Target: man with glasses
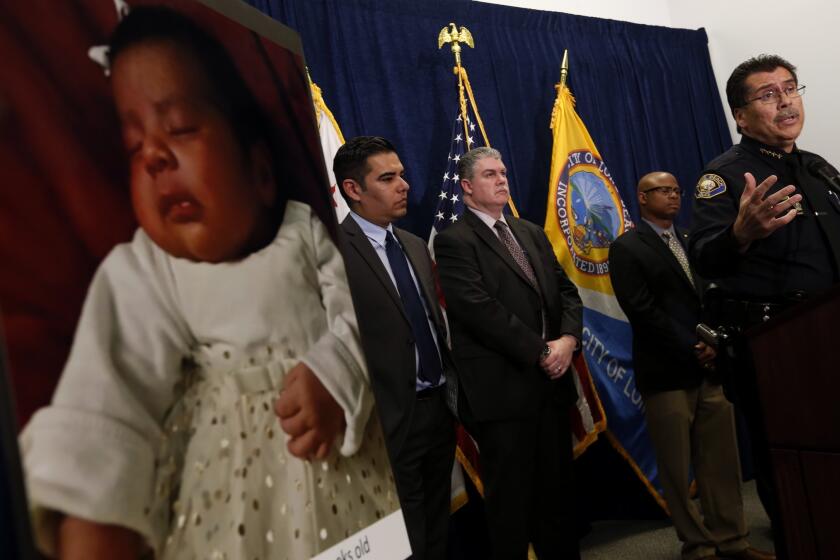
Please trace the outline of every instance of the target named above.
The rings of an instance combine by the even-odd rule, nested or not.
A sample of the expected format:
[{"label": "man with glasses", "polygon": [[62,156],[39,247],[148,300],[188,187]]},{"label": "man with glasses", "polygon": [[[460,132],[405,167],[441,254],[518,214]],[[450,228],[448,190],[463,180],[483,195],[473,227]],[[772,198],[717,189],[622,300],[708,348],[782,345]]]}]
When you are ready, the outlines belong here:
[{"label": "man with glasses", "polygon": [[[638,183],[637,194],[641,216],[636,228],[628,231],[613,242],[609,249],[610,275],[617,299],[628,318],[633,332],[633,360],[637,387],[642,394],[649,434],[656,453],[659,477],[674,526],[683,545],[681,558],[688,560],[727,558],[762,560],[776,557],[749,546],[741,496],[741,478],[732,405],[724,395],[714,369],[715,350],[697,337],[695,328],[700,321],[702,282],[689,266],[685,246],[687,235],[673,224],[681,204],[681,190],[675,177],[669,173],[660,171],[647,174]],[[702,506],[702,514],[690,495],[689,469],[694,470]]]},{"label": "man with glasses", "polygon": [[777,552],[781,553],[782,535],[768,447],[764,432],[753,363],[742,331],[769,318],[794,303],[821,293],[837,282],[840,259],[840,204],[829,179],[837,176],[837,171],[818,155],[800,150],[796,144],[804,122],[803,94],[805,86],[798,83],[795,67],[777,55],[760,55],[739,65],[729,78],[726,89],[729,106],[743,140],[707,165],[695,188],[693,232],[690,241],[690,258],[698,273],[717,284],[716,296],[706,299],[715,324],[729,329],[733,336],[732,376],[727,391],[745,416],[752,445],[755,475],[759,496],[774,526]]}]

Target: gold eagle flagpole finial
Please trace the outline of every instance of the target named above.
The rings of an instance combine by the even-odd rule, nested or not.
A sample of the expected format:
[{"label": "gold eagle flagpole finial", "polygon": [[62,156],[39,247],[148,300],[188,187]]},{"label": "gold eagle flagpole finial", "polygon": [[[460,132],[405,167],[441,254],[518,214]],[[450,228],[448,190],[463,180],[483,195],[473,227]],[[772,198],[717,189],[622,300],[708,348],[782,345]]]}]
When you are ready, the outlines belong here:
[{"label": "gold eagle flagpole finial", "polygon": [[455,61],[456,65],[453,69],[453,73],[458,76],[458,87],[460,107],[462,119],[462,124],[465,129],[465,137],[468,143],[467,145],[469,150],[470,144],[469,140],[470,136],[467,127],[469,122],[465,95],[465,70],[461,64],[461,43],[465,43],[469,47],[474,48],[474,42],[471,32],[465,27],[461,25],[460,32],[455,23],[450,23],[449,25],[442,28],[438,36],[438,48],[441,49],[444,44],[451,43],[451,50],[455,57]]},{"label": "gold eagle flagpole finial", "polygon": [[445,43],[451,43],[451,50],[455,56],[456,68],[453,72],[458,73],[461,66],[461,42],[474,49],[474,43],[472,35],[466,27],[462,26],[458,29],[455,23],[451,23],[440,30],[438,38],[438,44],[439,50]]}]

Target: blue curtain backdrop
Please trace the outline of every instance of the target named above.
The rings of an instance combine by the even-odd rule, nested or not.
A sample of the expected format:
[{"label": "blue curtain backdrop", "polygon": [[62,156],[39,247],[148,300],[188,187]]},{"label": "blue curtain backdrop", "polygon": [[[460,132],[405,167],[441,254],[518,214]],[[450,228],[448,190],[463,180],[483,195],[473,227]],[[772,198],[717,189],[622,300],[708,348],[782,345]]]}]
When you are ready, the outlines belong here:
[{"label": "blue curtain backdrop", "polygon": [[[502,151],[509,173],[513,198],[522,216],[541,225],[544,221],[551,148],[549,121],[564,48],[570,50],[570,86],[577,99],[577,108],[615,179],[633,217],[639,217],[634,188],[639,176],[653,170],[671,170],[684,188],[691,192],[704,163],[732,145],[710,63],[705,30],[683,30],[457,0],[248,0],[257,8],[301,33],[312,80],[319,84],[346,137],[362,134],[384,135],[396,144],[411,184],[409,215],[400,225],[424,238],[428,235],[445,165],[452,119],[457,111],[456,79],[451,70],[455,62],[447,44],[438,51],[437,33],[450,22],[468,27],[475,38],[475,49],[464,47],[463,58],[491,144]],[[688,192],[678,222],[687,224],[692,198]]]},{"label": "blue curtain backdrop", "polygon": [[[577,110],[594,139],[634,219],[639,219],[634,187],[639,177],[652,170],[669,170],[687,191],[678,223],[688,225],[694,185],[705,163],[732,145],[711,66],[705,30],[682,30],[457,0],[248,0],[251,5],[300,32],[312,79],[319,85],[345,136],[380,134],[396,143],[411,186],[409,214],[400,225],[424,238],[429,235],[449,148],[452,120],[458,110],[454,60],[448,45],[437,50],[438,31],[451,22],[468,27],[475,38],[475,49],[464,46],[462,55],[491,144],[501,150],[508,168],[513,198],[522,216],[541,225],[545,218],[551,151],[550,117],[564,48],[570,51],[569,84],[577,100]],[[577,461],[579,481],[586,490],[577,498],[582,520],[662,516],[633,474],[602,438]],[[485,530],[480,523],[458,532],[474,537],[452,540],[467,547],[470,558],[487,538],[474,538]]]}]

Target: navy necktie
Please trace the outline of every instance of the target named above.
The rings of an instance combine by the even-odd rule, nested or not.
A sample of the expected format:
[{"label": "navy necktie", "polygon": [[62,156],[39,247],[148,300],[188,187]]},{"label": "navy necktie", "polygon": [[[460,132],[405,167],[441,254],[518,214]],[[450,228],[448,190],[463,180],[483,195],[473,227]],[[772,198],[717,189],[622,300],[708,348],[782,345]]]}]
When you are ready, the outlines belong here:
[{"label": "navy necktie", "polygon": [[431,332],[427,315],[416,286],[413,280],[406,257],[401,247],[391,232],[387,232],[385,248],[387,257],[407,316],[412,330],[420,361],[419,378],[435,385],[439,383],[442,371],[438,350]]}]

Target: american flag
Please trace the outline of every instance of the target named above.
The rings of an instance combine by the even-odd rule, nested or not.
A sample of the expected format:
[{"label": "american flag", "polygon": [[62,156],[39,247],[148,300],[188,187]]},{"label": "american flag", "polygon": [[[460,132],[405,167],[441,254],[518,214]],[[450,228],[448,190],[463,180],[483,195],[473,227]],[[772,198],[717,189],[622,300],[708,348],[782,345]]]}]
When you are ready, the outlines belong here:
[{"label": "american flag", "polygon": [[429,238],[429,248],[434,259],[433,243],[435,235],[457,221],[463,214],[464,206],[458,171],[458,163],[465,152],[471,149],[484,145],[482,136],[474,121],[468,114],[464,117],[459,113],[453,121],[452,132],[446,167],[443,176],[433,223]]},{"label": "american flag", "polygon": [[[470,149],[484,145],[482,134],[469,114],[463,117],[459,113],[453,121],[450,145],[433,223],[429,237],[428,246],[434,260],[433,242],[436,234],[460,219],[465,210],[458,172],[458,163],[463,155]],[[460,423],[456,430],[456,462],[461,465],[471,479],[479,494],[483,496],[484,490],[480,472],[479,453],[475,442]],[[452,473],[451,498],[452,512],[466,502],[466,489],[461,471],[456,466]],[[444,316],[446,316],[446,306],[439,284],[437,290]]]}]

